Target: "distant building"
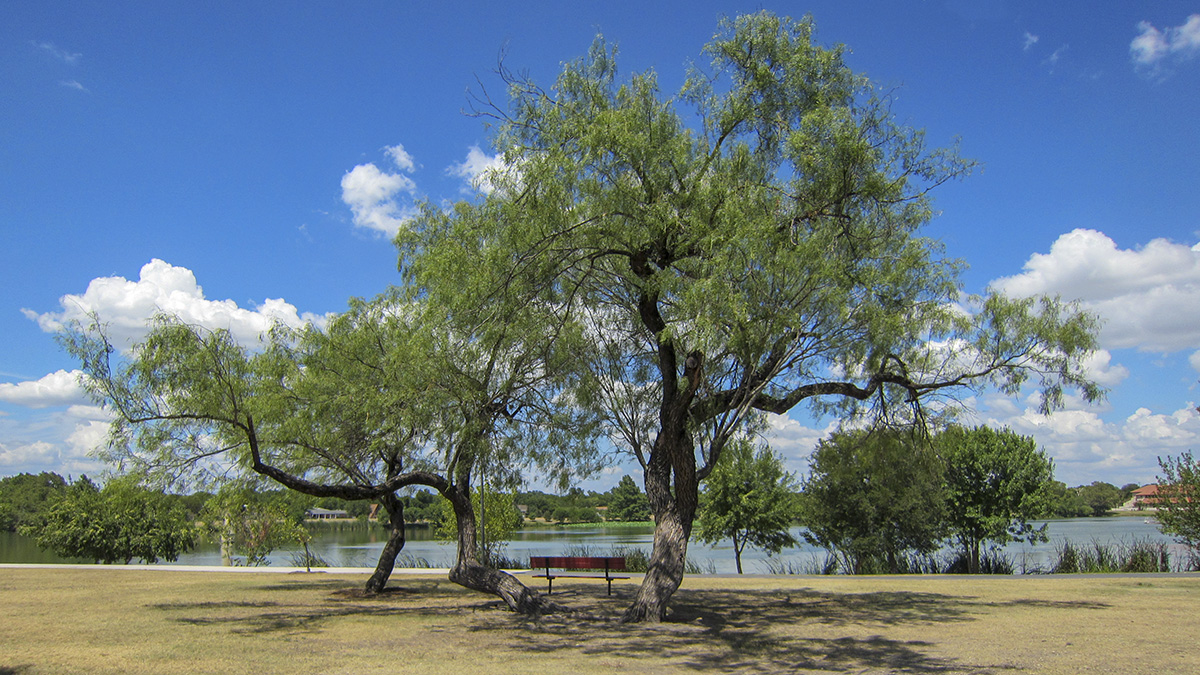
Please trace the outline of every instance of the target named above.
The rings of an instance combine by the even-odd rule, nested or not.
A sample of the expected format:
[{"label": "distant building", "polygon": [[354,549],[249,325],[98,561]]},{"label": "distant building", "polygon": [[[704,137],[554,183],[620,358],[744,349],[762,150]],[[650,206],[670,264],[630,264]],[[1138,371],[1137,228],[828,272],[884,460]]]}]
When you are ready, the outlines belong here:
[{"label": "distant building", "polygon": [[316,507],[305,510],[306,518],[320,520],[346,518],[350,518],[350,515],[344,510],[332,510]]},{"label": "distant building", "polygon": [[1133,507],[1138,510],[1149,508],[1156,508],[1161,498],[1159,495],[1159,486],[1156,484],[1150,484],[1137,489],[1132,492],[1133,502]]}]

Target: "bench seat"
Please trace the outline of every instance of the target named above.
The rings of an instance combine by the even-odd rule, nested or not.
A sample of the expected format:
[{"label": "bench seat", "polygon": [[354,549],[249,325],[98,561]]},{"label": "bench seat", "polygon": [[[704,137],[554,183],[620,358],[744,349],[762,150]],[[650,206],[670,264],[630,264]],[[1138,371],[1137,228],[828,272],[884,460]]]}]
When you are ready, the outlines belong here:
[{"label": "bench seat", "polygon": [[[546,556],[530,556],[530,567],[540,572],[534,577],[541,578],[546,578],[548,582],[548,595],[552,593],[553,580],[560,577],[569,578],[589,578],[606,579],[608,587],[608,595],[611,595],[611,584],[614,579],[628,579],[630,576],[615,576],[610,573],[626,571],[625,557],[604,557],[562,556],[558,557]],[[602,570],[604,574],[554,573],[553,569],[566,570]]]}]

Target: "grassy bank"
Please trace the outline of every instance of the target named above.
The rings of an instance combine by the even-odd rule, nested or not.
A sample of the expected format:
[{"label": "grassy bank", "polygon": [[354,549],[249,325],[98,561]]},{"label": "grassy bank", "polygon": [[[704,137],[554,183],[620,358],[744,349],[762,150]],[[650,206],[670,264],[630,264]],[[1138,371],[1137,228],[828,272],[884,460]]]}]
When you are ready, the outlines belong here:
[{"label": "grassy bank", "polygon": [[[552,616],[534,622],[501,610],[491,598],[461,589],[439,577],[405,575],[394,580],[395,590],[378,599],[361,597],[362,576],[326,574],[232,574],[85,568],[81,569],[0,569],[0,673],[332,673],[482,673],[575,672],[802,673],[806,672],[1033,673],[1123,672],[1154,674],[1200,672],[1200,653],[1195,648],[1200,577],[1149,575],[1113,577],[688,577],[675,599],[672,621],[662,626],[623,626],[614,621]],[[603,582],[562,579],[557,599],[602,617],[615,618],[631,598],[637,579],[614,585],[614,598],[604,597]]]}]

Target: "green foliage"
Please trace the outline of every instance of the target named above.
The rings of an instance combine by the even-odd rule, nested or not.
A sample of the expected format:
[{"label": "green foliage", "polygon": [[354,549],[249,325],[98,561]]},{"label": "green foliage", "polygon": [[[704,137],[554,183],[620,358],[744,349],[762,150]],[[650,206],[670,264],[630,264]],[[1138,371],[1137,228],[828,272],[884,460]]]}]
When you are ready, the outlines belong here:
[{"label": "green foliage", "polygon": [[223,557],[227,557],[230,564],[237,566],[261,566],[269,564],[268,555],[277,548],[297,543],[306,544],[311,538],[302,523],[303,511],[297,516],[294,506],[289,503],[288,493],[261,494],[245,487],[227,486],[206,503],[202,518],[208,538],[221,543]]},{"label": "green foliage", "polygon": [[900,432],[879,430],[839,432],[818,444],[810,459],[810,474],[803,484],[801,521],[807,529],[804,536],[809,542],[827,548],[849,573],[862,574],[875,572],[903,573],[922,566],[914,561],[937,550],[946,532],[947,517],[943,485],[943,465],[926,443]]},{"label": "green foliage", "polygon": [[1171,535],[1190,548],[1194,559],[1200,558],[1200,466],[1189,451],[1176,458],[1158,458],[1162,474],[1158,478],[1159,499],[1155,516],[1163,533]]},{"label": "green foliage", "polygon": [[596,523],[601,521],[602,519],[598,511],[594,508],[586,506],[561,506],[554,509],[552,513],[552,519],[560,524],[583,523]]},{"label": "green foliage", "polygon": [[[442,510],[445,499],[438,494],[428,490],[414,490],[412,494],[401,497],[404,507],[404,515],[406,523],[422,523],[427,524],[437,522],[442,516]],[[387,511],[381,508],[378,516],[381,523],[386,523],[388,519]]]},{"label": "green foliage", "polygon": [[1010,541],[1046,542],[1045,526],[1034,528],[1028,521],[1042,516],[1048,511],[1053,477],[1053,463],[1042,450],[1038,450],[1033,440],[1008,430],[997,431],[984,426],[969,428],[952,426],[938,434],[933,441],[945,464],[945,495],[950,532],[959,542],[967,556],[969,572],[979,571],[980,546],[987,541],[1002,545]]},{"label": "green foliage", "polygon": [[[636,457],[645,472],[644,486],[658,523],[684,523],[659,533],[678,547],[697,510],[699,489],[735,437],[746,432],[758,412],[784,413],[804,402],[823,412],[918,419],[925,401],[954,401],[947,393],[966,386],[995,387],[1009,393],[1036,386],[1046,409],[1061,407],[1063,387],[1078,388],[1088,401],[1102,395],[1081,364],[1096,345],[1096,318],[1056,299],[981,298],[961,312],[960,262],[945,258],[941,244],[919,234],[933,214],[931,190],[974,170],[954,149],[929,148],[921,131],[898,123],[887,94],[849,68],[840,48],[819,45],[812,20],[793,20],[763,11],[723,21],[704,51],[709,62],[691,69],[679,91],[664,92],[653,70],[618,76],[616,51],[599,37],[585,57],[565,64],[554,82],[543,85],[504,69],[508,102],[486,102],[481,114],[496,120],[493,144],[507,167],[489,176],[494,190],[450,209],[431,203],[396,236],[404,278],[441,305],[489,315],[499,329],[556,328],[571,346],[560,361],[573,401],[596,412],[609,439]],[[638,600],[664,612],[665,598],[643,593]],[[679,578],[652,592],[670,594]]]},{"label": "green foliage", "polygon": [[1075,488],[1080,498],[1088,507],[1089,511],[1087,515],[1096,516],[1105,516],[1113,509],[1119,506],[1126,500],[1120,489],[1108,482],[1096,481],[1089,485]]},{"label": "green foliage", "polygon": [[650,511],[648,499],[630,476],[624,474],[618,484],[608,492],[607,516],[609,520],[622,521],[646,521],[650,519]]},{"label": "green foliage", "polygon": [[713,543],[728,538],[732,539],[738,573],[742,573],[741,554],[748,544],[774,554],[797,543],[789,531],[800,515],[794,475],[784,471],[782,460],[765,445],[756,449],[750,439],[738,438],[726,450],[714,471],[709,475],[701,500],[697,535],[702,542]]},{"label": "green foliage", "polygon": [[62,494],[68,485],[59,474],[44,472],[36,475],[26,473],[0,478],[0,531],[16,531],[22,527],[35,527],[44,522],[45,513]]},{"label": "green foliage", "polygon": [[[527,507],[526,517],[530,519],[543,519],[548,522],[569,523],[592,523],[604,520],[611,522],[626,520],[617,515],[613,505],[626,498],[636,507],[625,514],[636,517],[641,512],[636,509],[638,498],[626,487],[620,484],[606,492],[584,491],[577,487],[570,488],[562,495],[549,494],[539,491],[516,493],[516,503]],[[646,500],[645,495],[633,485],[643,504]],[[597,507],[607,507],[603,517]],[[648,520],[648,514],[639,520]]]},{"label": "green foliage", "polygon": [[1085,501],[1078,488],[1068,488],[1063,482],[1053,480],[1048,490],[1048,499],[1047,516],[1058,518],[1074,518],[1091,516],[1093,512],[1091,506]]},{"label": "green foliage", "polygon": [[1141,485],[1137,483],[1128,483],[1120,487],[1122,495],[1122,503],[1126,502],[1132,498],[1133,491],[1141,487]]},{"label": "green foliage", "polygon": [[194,546],[196,532],[192,521],[180,502],[160,492],[142,488],[130,479],[114,479],[100,489],[85,476],[65,489],[45,514],[44,522],[21,527],[22,533],[35,537],[38,545],[61,556],[91,559],[98,563],[130,563],[135,557],[151,564],[161,559],[173,561]]},{"label": "green foliage", "polygon": [[1049,501],[1047,515],[1051,517],[1066,518],[1103,516],[1129,499],[1128,491],[1116,487],[1109,483],[1097,481],[1089,485],[1069,488],[1059,481],[1054,481],[1050,488],[1048,497]]}]

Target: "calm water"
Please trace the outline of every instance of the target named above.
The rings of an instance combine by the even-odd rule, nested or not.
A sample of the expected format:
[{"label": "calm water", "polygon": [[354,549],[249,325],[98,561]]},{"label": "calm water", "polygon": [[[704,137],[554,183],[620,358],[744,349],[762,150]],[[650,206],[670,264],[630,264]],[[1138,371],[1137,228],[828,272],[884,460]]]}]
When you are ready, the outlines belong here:
[{"label": "calm water", "polygon": [[[1125,544],[1141,540],[1173,542],[1160,533],[1155,522],[1144,517],[1121,516],[1048,521],[1051,542],[1036,545],[1012,544],[1004,549],[1013,559],[1018,570],[1049,566],[1056,550],[1066,540],[1083,547],[1095,542],[1102,544]],[[506,553],[512,559],[526,559],[531,555],[561,555],[569,549],[584,546],[600,555],[617,546],[633,546],[649,551],[652,543],[652,529],[648,526],[643,528],[537,528],[518,532],[508,545]],[[319,530],[309,547],[335,567],[373,567],[386,538],[383,529]],[[453,543],[432,540],[427,529],[411,528],[403,553],[426,559],[435,567],[449,567],[453,562],[455,550]],[[0,532],[0,562],[91,562],[78,560],[63,560],[40,550],[30,539],[12,533]],[[720,573],[734,573],[736,569],[731,541],[711,547],[693,541],[689,546],[689,558],[704,568]],[[802,544],[777,556],[777,560],[802,569],[809,569],[825,560],[825,553],[822,549]],[[203,544],[173,564],[219,566],[221,562],[218,546]],[[766,555],[751,549],[743,554],[743,565],[747,573],[767,573]],[[270,557],[274,566],[291,566],[293,551],[278,551]],[[1172,559],[1181,558],[1185,549],[1172,542]]]}]

